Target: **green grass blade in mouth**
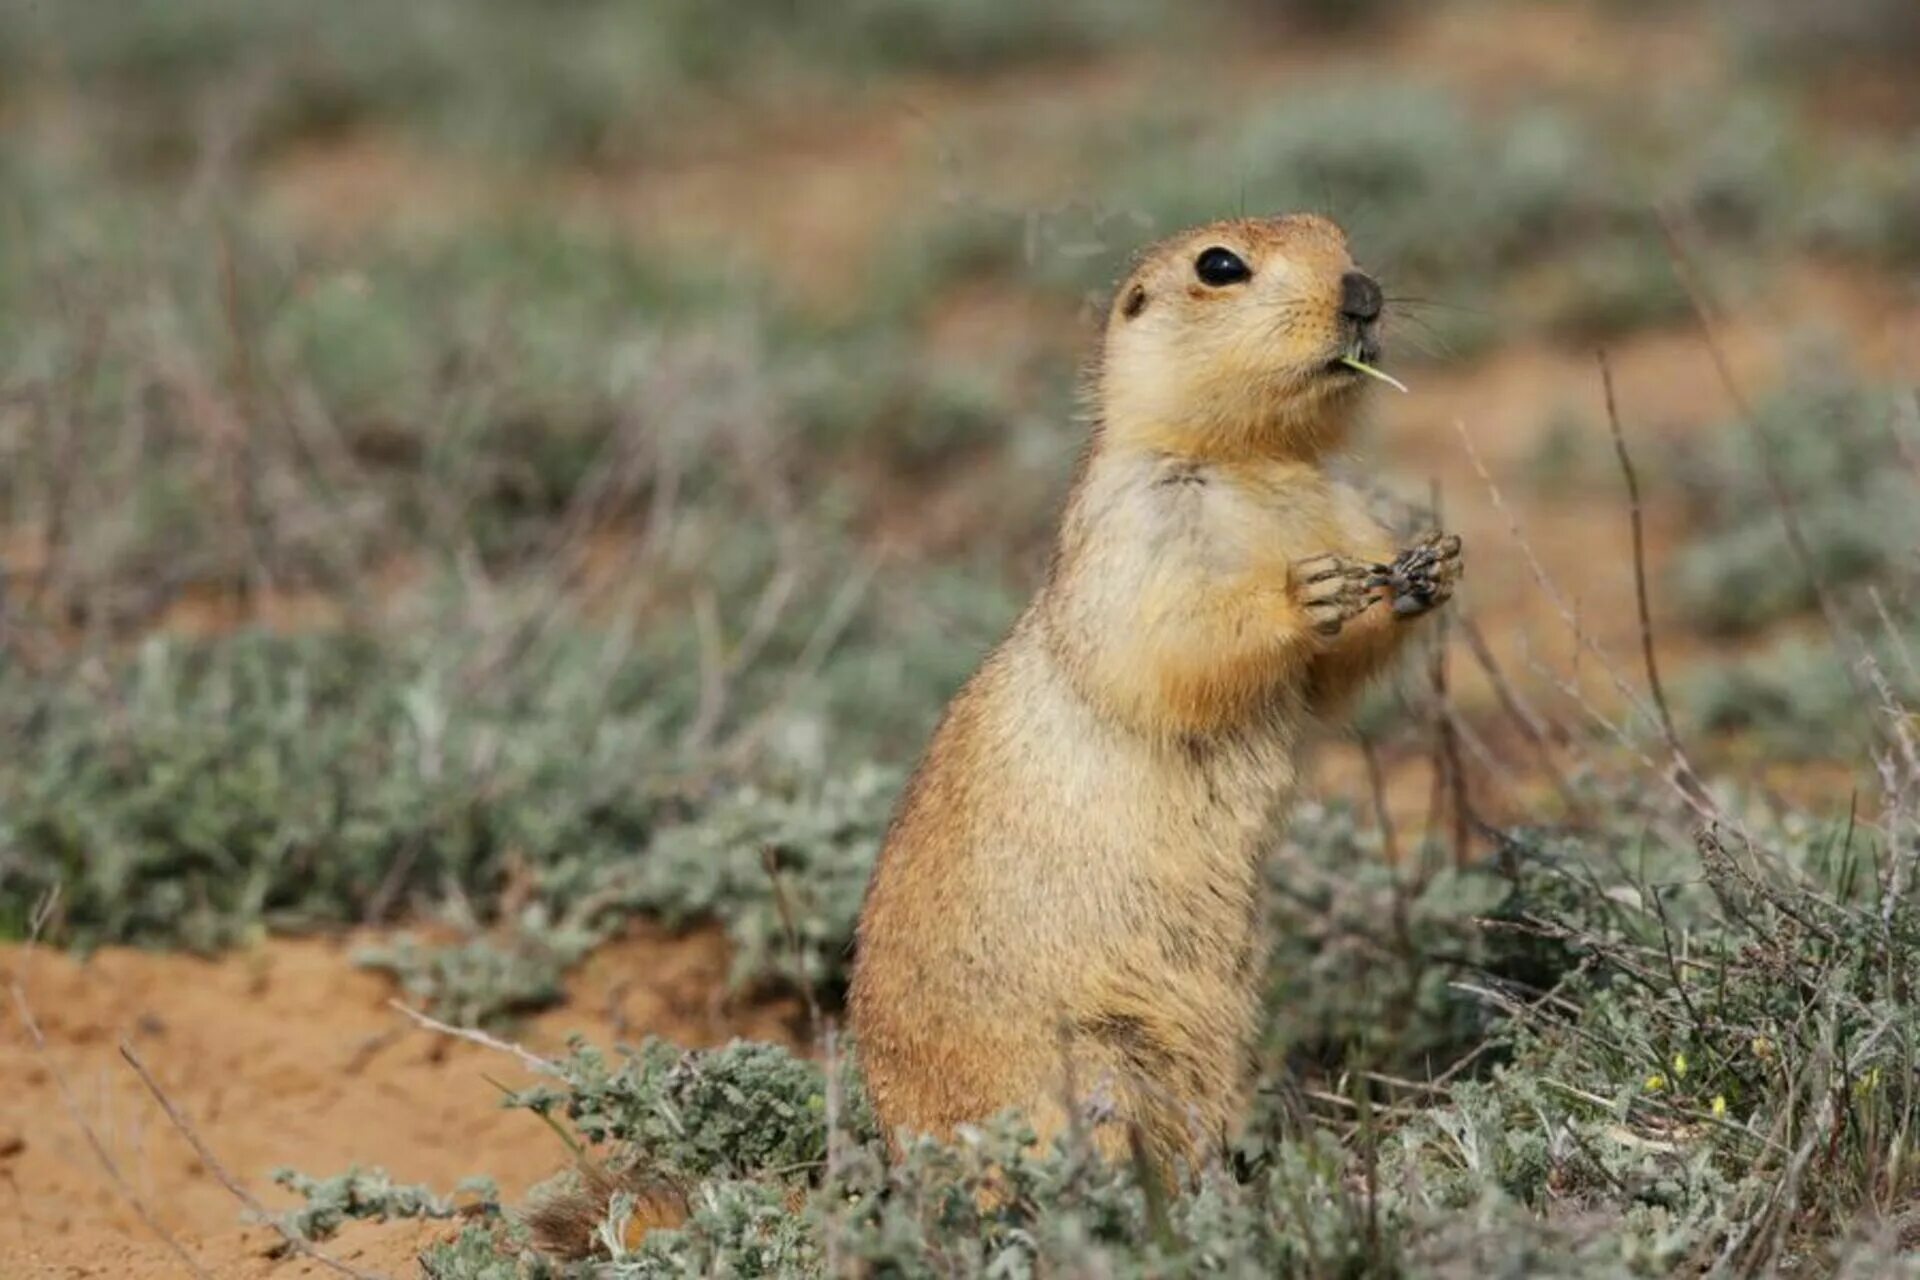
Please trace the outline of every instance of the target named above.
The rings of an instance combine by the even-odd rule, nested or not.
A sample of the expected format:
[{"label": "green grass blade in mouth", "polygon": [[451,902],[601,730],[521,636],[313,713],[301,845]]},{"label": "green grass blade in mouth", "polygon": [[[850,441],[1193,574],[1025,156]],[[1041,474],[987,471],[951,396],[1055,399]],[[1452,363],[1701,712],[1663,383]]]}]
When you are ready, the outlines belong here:
[{"label": "green grass blade in mouth", "polygon": [[1336,363],[1384,383],[1403,393],[1408,393],[1409,389],[1403,382],[1381,370],[1356,358],[1349,356],[1342,356]]}]

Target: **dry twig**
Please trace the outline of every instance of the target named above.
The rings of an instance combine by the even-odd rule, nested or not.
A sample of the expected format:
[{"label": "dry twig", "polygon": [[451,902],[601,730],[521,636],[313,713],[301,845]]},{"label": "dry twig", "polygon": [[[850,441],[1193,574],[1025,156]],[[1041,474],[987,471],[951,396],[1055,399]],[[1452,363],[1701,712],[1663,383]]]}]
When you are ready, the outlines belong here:
[{"label": "dry twig", "polygon": [[25,970],[46,919],[51,913],[54,895],[49,895],[35,910],[30,934],[22,951],[20,966],[10,984],[10,993],[18,1015],[36,1054],[48,1071],[64,1107],[117,1192],[145,1226],[197,1280],[212,1280],[212,1275],[193,1258],[175,1236],[164,1227],[132,1187],[95,1128],[86,1117],[63,1072],[53,1064],[45,1036],[33,1012],[25,989]]},{"label": "dry twig", "polygon": [[353,1280],[389,1280],[379,1273],[364,1271],[334,1257],[288,1227],[278,1216],[273,1214],[224,1167],[183,1114],[161,1088],[130,1045],[122,1041],[120,1055],[134,1071],[176,1128],[192,1147],[204,1167],[255,1217],[276,1231],[289,1250]]},{"label": "dry twig", "polygon": [[[1651,719],[1643,699],[1584,628],[1579,619],[1541,563],[1518,520],[1505,501],[1503,493],[1475,447],[1463,421],[1454,421],[1469,461],[1487,490],[1496,510],[1507,519],[1509,531],[1527,563],[1532,578],[1573,634],[1577,651],[1585,651],[1593,656],[1631,711],[1644,718]],[[1573,682],[1561,680],[1543,671],[1595,724],[1607,730],[1622,747],[1637,757],[1652,775],[1664,773],[1627,730],[1603,714]],[[1710,797],[1698,795],[1669,777],[1668,781],[1702,821],[1723,820]]]},{"label": "dry twig", "polygon": [[1621,424],[1610,363],[1604,350],[1596,353],[1602,379],[1607,417],[1616,453],[1624,477],[1629,499],[1635,588],[1642,652],[1650,691],[1664,735],[1673,754],[1681,785],[1704,799],[1704,790],[1677,733],[1659,672],[1647,584],[1642,502],[1638,480]]},{"label": "dry twig", "polygon": [[389,1006],[427,1030],[452,1038],[468,1042],[513,1057],[534,1073],[564,1078],[564,1073],[558,1063],[534,1053],[519,1045],[498,1038],[476,1028],[462,1028],[438,1020],[395,999],[389,999]]}]

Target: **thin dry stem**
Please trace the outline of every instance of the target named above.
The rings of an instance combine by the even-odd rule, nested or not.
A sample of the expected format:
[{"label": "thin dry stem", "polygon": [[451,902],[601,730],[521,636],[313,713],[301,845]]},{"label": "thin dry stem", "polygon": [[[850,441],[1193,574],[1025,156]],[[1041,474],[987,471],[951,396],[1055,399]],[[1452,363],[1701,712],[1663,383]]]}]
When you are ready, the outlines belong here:
[{"label": "thin dry stem", "polygon": [[1383,852],[1389,866],[1398,868],[1401,864],[1401,854],[1394,825],[1386,799],[1383,773],[1374,744],[1365,733],[1357,734],[1357,741],[1367,773],[1376,821],[1381,834]]},{"label": "thin dry stem", "polygon": [[[1888,419],[1887,428],[1900,455],[1917,480],[1920,480],[1920,442],[1916,441],[1915,434],[1920,434],[1920,388],[1916,388],[1903,402],[1906,412],[1893,415]],[[1900,421],[1902,417],[1911,418],[1912,433]]]},{"label": "thin dry stem", "polygon": [[761,847],[762,865],[769,879],[776,909],[788,941],[795,973],[795,980],[800,988],[808,1014],[810,1033],[819,1034],[825,1025],[807,962],[797,917],[779,869],[776,849],[771,844]]},{"label": "thin dry stem", "polygon": [[[1540,562],[1516,515],[1507,505],[1499,487],[1475,447],[1463,421],[1456,419],[1454,424],[1470,463],[1487,490],[1496,510],[1506,518],[1510,533],[1525,559],[1531,576],[1572,633],[1577,650],[1591,654],[1631,710],[1644,718],[1652,719],[1642,698],[1583,627],[1574,612]],[[1594,707],[1577,686],[1546,673],[1549,677],[1597,723],[1609,730],[1624,747],[1635,754],[1655,774],[1663,773],[1628,732]],[[1669,778],[1668,783],[1701,819],[1711,821],[1723,818],[1709,796],[1698,794]]]},{"label": "thin dry stem", "polygon": [[1650,692],[1663,733],[1673,754],[1681,785],[1701,797],[1705,793],[1676,729],[1659,671],[1646,575],[1643,510],[1638,478],[1626,442],[1617,403],[1613,373],[1604,349],[1597,353],[1609,427],[1628,493],[1636,600],[1642,652]]},{"label": "thin dry stem", "polygon": [[[1451,704],[1448,656],[1450,611],[1442,610],[1434,621],[1429,662],[1429,680],[1434,700],[1435,731],[1433,792],[1428,829],[1432,826],[1431,815],[1439,810],[1441,799],[1449,800],[1449,829],[1452,864],[1457,870],[1469,862],[1472,811]],[[1443,520],[1442,496],[1437,480],[1431,484],[1430,507],[1436,527]]]},{"label": "thin dry stem", "polygon": [[122,1042],[119,1053],[137,1075],[176,1128],[192,1147],[203,1166],[254,1216],[271,1227],[279,1234],[289,1250],[353,1280],[389,1280],[379,1273],[365,1271],[335,1258],[285,1225],[278,1216],[270,1213],[258,1199],[233,1177],[202,1139],[186,1117],[161,1088],[129,1043]]},{"label": "thin dry stem", "polygon": [[251,339],[252,327],[244,311],[238,260],[230,228],[223,226],[217,238],[222,313],[229,333],[232,360],[231,378],[236,405],[230,411],[231,434],[225,438],[229,446],[225,459],[235,516],[247,554],[249,575],[242,579],[245,606],[250,612],[257,608],[259,588],[273,588],[272,533],[260,492],[258,432],[255,423],[261,409],[258,367]]},{"label": "thin dry stem", "polygon": [[1462,612],[1459,622],[1470,652],[1486,677],[1503,709],[1535,752],[1535,761],[1544,769],[1570,816],[1582,821],[1587,811],[1553,754],[1544,721],[1521,697],[1501,669],[1480,629],[1470,613]]},{"label": "thin dry stem", "polygon": [[[134,1190],[93,1125],[88,1120],[65,1075],[52,1060],[46,1039],[31,1008],[22,976],[16,976],[10,984],[10,992],[17,1013],[38,1058],[46,1068],[66,1111],[114,1188],[143,1224],[197,1280],[213,1280],[211,1274],[192,1257],[174,1235],[159,1222],[145,1202]],[[37,924],[22,953],[21,975],[34,946],[38,931]]]},{"label": "thin dry stem", "polygon": [[793,666],[786,673],[780,690],[769,704],[756,718],[731,737],[718,753],[729,764],[738,765],[750,760],[778,721],[819,672],[829,655],[856,615],[877,572],[872,560],[861,560],[830,600]]},{"label": "thin dry stem", "polygon": [[462,1028],[438,1020],[395,999],[389,999],[388,1005],[426,1030],[455,1039],[462,1040],[514,1058],[532,1072],[564,1079],[564,1073],[560,1065],[518,1045],[498,1038],[476,1028]]}]

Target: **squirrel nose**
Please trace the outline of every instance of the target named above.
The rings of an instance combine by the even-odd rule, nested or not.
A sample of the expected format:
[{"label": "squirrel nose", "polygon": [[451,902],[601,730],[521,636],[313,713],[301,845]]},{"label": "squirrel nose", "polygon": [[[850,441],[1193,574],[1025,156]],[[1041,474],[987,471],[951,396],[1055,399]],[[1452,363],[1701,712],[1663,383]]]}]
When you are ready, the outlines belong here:
[{"label": "squirrel nose", "polygon": [[1383,298],[1379,287],[1375,281],[1365,274],[1355,271],[1350,271],[1342,275],[1340,309],[1342,315],[1361,323],[1370,323],[1378,318],[1383,308]]}]

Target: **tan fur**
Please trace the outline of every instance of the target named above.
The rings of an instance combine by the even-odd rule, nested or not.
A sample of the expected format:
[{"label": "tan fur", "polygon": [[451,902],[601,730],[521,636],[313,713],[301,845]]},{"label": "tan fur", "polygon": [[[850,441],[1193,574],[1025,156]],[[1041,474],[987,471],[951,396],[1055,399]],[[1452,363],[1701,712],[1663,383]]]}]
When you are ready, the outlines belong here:
[{"label": "tan fur", "polygon": [[[1329,367],[1354,338],[1340,311],[1340,276],[1353,268],[1342,231],[1319,217],[1213,223],[1149,250],[1117,294],[1092,390],[1098,420],[1066,508],[1050,578],[1005,639],[952,702],[901,802],[863,908],[851,1005],[872,1100],[890,1130],[941,1135],[1009,1108],[1023,1109],[1045,1140],[1066,1122],[1069,1079],[1113,1118],[1095,1131],[1101,1149],[1120,1155],[1135,1124],[1161,1155],[1192,1158],[1231,1127],[1240,1108],[1261,970],[1259,865],[1295,795],[1295,752],[1315,717],[1336,709],[1395,653],[1411,628],[1377,602],[1328,637],[1313,628],[1298,563],[1331,553],[1367,563],[1391,561],[1398,550],[1357,493],[1328,477],[1323,460],[1347,438],[1363,380]],[[1238,252],[1254,270],[1244,284],[1211,289],[1194,278],[1195,254],[1216,243]]]},{"label": "tan fur", "polygon": [[643,1169],[630,1169],[615,1173],[591,1161],[581,1160],[561,1186],[549,1188],[525,1211],[524,1220],[536,1248],[544,1254],[570,1260],[592,1257],[606,1252],[600,1233],[610,1214],[615,1196],[625,1193],[633,1205],[625,1224],[623,1246],[636,1249],[650,1231],[676,1229],[684,1225],[690,1213],[683,1190]]}]

